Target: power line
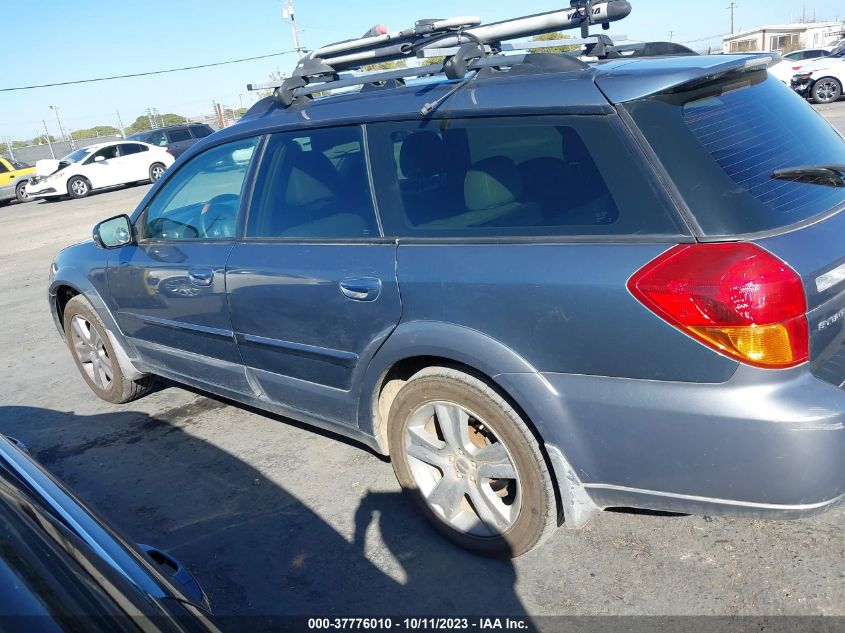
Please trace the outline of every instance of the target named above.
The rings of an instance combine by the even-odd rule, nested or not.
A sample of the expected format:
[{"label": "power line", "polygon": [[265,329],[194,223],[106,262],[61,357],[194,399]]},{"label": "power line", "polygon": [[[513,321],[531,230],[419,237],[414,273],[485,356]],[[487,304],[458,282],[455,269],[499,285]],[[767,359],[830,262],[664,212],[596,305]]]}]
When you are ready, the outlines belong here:
[{"label": "power line", "polygon": [[53,83],[34,85],[3,88],[0,88],[0,92],[5,92],[71,85],[137,77],[163,74],[225,65],[274,57],[296,52],[296,50],[289,50],[270,54],[245,58],[177,68],[121,75]]},{"label": "power line", "polygon": [[684,41],[679,43],[683,44],[687,44],[700,42],[704,41],[713,40],[717,38],[721,38],[726,36],[728,34],[718,34],[711,36],[705,37]]}]

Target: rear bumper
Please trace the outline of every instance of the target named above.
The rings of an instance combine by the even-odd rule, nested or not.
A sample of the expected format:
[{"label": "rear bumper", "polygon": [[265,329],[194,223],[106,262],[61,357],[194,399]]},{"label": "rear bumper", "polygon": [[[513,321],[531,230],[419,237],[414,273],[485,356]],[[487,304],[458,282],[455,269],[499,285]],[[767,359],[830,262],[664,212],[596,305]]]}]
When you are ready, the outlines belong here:
[{"label": "rear bumper", "polygon": [[622,506],[681,512],[776,518],[794,518],[819,513],[845,501],[845,392],[812,376],[806,366],[780,372],[740,366],[732,379],[720,384],[681,383],[553,374],[505,374],[496,379],[514,395],[537,426],[546,443],[560,449],[593,502],[600,508]]}]

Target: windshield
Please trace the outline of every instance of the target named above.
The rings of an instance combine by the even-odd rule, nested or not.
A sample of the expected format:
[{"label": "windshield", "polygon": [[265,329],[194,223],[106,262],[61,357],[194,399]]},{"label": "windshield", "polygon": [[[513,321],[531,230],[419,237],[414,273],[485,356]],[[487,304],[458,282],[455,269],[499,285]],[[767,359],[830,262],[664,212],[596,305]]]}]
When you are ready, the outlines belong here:
[{"label": "windshield", "polygon": [[62,162],[69,162],[67,163],[79,162],[92,153],[93,150],[90,148],[80,148],[62,158]]},{"label": "windshield", "polygon": [[845,164],[845,141],[835,129],[790,89],[763,70],[737,74],[686,90],[660,95],[629,103],[625,106],[655,151],[706,235],[724,236],[765,231],[785,227],[843,207],[845,203],[845,190],[772,177],[775,171],[802,166]]}]

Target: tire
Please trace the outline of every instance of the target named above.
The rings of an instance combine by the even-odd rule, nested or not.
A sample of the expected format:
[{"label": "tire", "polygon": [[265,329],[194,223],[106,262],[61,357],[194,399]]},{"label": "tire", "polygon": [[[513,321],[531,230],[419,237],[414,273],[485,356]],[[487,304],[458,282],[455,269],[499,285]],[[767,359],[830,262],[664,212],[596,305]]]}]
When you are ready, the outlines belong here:
[{"label": "tire", "polygon": [[155,183],[163,175],[166,170],[166,167],[163,163],[157,162],[151,165],[149,171],[150,178],[150,182]]},{"label": "tire", "polygon": [[76,199],[83,198],[89,195],[91,191],[91,184],[86,178],[79,176],[75,176],[68,180],[67,187],[68,195],[72,198]]},{"label": "tire", "polygon": [[[473,553],[500,558],[517,557],[540,545],[557,527],[557,507],[553,482],[539,443],[525,422],[509,403],[485,382],[458,370],[445,367],[430,367],[416,374],[398,392],[388,416],[388,438],[394,471],[405,493],[440,534]],[[455,433],[464,433],[459,440]]]},{"label": "tire", "polygon": [[25,189],[26,182],[20,182],[16,187],[15,192],[15,196],[18,202],[21,203],[29,202],[30,198]]},{"label": "tire", "polygon": [[833,103],[839,100],[843,93],[843,88],[841,82],[832,77],[825,77],[815,82],[811,90],[811,97],[813,102],[817,104],[822,104]]},{"label": "tire", "polygon": [[103,400],[116,404],[128,403],[145,395],[153,389],[155,376],[145,376],[136,380],[129,380],[124,377],[103,323],[90,304],[83,296],[77,295],[68,301],[64,309],[63,322],[67,344],[73,358],[83,378],[94,393]]}]

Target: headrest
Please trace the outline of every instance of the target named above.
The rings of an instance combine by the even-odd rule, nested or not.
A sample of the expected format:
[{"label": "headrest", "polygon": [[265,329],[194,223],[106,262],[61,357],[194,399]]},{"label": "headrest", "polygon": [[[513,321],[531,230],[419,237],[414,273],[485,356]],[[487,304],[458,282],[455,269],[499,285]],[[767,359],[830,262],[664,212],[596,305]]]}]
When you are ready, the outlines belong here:
[{"label": "headrest", "polygon": [[442,163],[446,159],[444,142],[436,133],[427,131],[413,133],[405,139],[400,152],[400,167],[406,178],[413,180],[430,177],[440,172]]},{"label": "headrest", "polygon": [[330,160],[322,153],[314,151],[307,152],[303,151],[295,157],[286,192],[285,201],[287,205],[296,207],[308,205],[331,199],[336,196],[338,175]]},{"label": "headrest", "polygon": [[478,162],[471,167],[466,176],[464,189],[466,205],[469,210],[482,210],[513,203],[522,192],[522,185],[515,164],[511,159],[504,157],[491,157]]}]

